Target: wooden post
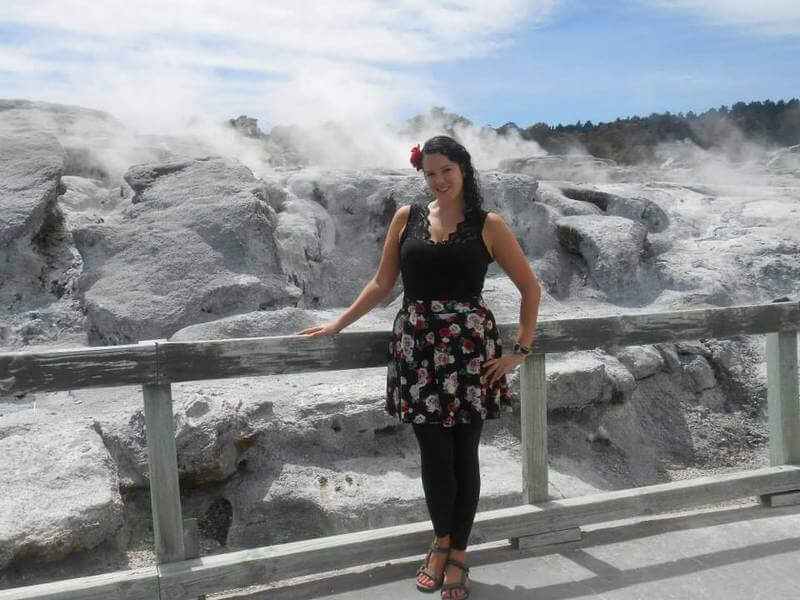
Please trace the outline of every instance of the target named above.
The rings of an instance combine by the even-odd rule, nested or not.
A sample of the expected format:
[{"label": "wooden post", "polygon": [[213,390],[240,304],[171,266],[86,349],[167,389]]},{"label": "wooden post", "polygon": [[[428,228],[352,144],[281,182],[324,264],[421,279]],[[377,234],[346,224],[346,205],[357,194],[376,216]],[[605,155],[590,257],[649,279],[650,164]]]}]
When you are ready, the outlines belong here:
[{"label": "wooden post", "polygon": [[154,539],[158,564],[185,560],[184,538],[177,463],[177,454],[173,418],[171,386],[145,384],[143,390],[149,466]]},{"label": "wooden post", "polygon": [[787,464],[800,464],[800,403],[798,388],[797,330],[767,334],[768,403],[770,438],[770,457],[772,466]]},{"label": "wooden post", "polygon": [[521,366],[520,383],[521,407],[521,435],[522,457],[523,500],[530,504],[546,501],[548,497],[548,461],[547,438],[547,407],[545,361],[545,354],[533,354],[526,359]]},{"label": "wooden post", "polygon": [[197,518],[188,518],[183,520],[184,530],[184,540],[185,556],[186,560],[199,558],[200,554],[199,522]]}]

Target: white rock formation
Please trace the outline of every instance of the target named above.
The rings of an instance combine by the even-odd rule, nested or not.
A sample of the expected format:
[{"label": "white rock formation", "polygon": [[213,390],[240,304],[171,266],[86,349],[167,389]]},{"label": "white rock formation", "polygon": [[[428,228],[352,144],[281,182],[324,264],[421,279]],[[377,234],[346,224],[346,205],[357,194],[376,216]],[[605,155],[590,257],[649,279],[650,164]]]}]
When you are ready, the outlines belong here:
[{"label": "white rock formation", "polygon": [[[248,167],[232,156],[208,157],[208,148],[191,140],[135,136],[107,115],[78,108],[0,100],[0,345],[5,350],[163,338],[185,340],[289,334],[336,317],[374,273],[388,222],[399,205],[426,201],[422,178],[415,171],[324,171],[316,168],[260,170],[259,139],[249,139],[232,154],[255,159]],[[763,158],[764,178],[715,180],[725,160],[705,161],[702,169],[679,157],[658,169],[623,167],[585,157],[537,157],[504,162],[499,170],[480,173],[486,208],[500,214],[513,230],[544,287],[542,319],[763,302],[800,291],[800,188],[791,150]],[[384,414],[385,368],[173,385],[179,470],[191,493],[186,516],[201,516],[216,539],[233,547],[276,542],[425,518],[413,435]],[[726,466],[763,445],[764,343],[748,339],[640,346],[547,357],[552,494],[556,497],[661,481],[698,462]],[[52,502],[18,520],[20,506],[12,493],[0,510],[0,567],[23,555],[52,558],[118,538],[122,526],[120,491],[146,488],[148,476],[140,389],[85,390],[0,399],[0,445],[25,468],[0,467],[1,487],[44,498],[66,477],[69,501]],[[520,502],[519,418],[516,412],[486,426],[483,448],[484,488],[482,510]],[[518,292],[495,263],[484,286],[486,301],[502,323],[518,319]],[[403,293],[399,284],[386,302],[350,328],[388,330]],[[29,438],[40,444],[44,455],[34,457]],[[92,492],[84,491],[81,474],[88,474]],[[71,452],[55,452],[64,443]]]},{"label": "white rock formation", "polygon": [[78,248],[90,258],[84,264],[84,298],[93,341],[119,343],[163,337],[186,325],[238,311],[281,306],[296,301],[300,293],[281,273],[274,238],[276,215],[267,202],[265,189],[246,167],[221,159],[206,159],[143,165],[131,168],[126,174],[126,180],[135,193],[121,210],[96,224],[87,224],[73,232]]},{"label": "white rock formation", "polygon": [[44,133],[33,133],[26,135],[4,136],[0,145],[0,254],[0,300],[4,305],[13,304],[23,306],[48,291],[41,277],[47,270],[47,265],[40,250],[48,221],[52,220],[58,197],[64,191],[60,179],[63,172],[64,153],[56,138]]},{"label": "white rock formation", "polygon": [[0,419],[0,451],[4,459],[0,462],[0,555],[0,569],[21,558],[34,557],[49,560],[64,558],[72,552],[94,548],[105,541],[112,540],[119,534],[123,524],[121,500],[116,466],[99,436],[84,419],[66,423],[54,413],[30,410]]}]

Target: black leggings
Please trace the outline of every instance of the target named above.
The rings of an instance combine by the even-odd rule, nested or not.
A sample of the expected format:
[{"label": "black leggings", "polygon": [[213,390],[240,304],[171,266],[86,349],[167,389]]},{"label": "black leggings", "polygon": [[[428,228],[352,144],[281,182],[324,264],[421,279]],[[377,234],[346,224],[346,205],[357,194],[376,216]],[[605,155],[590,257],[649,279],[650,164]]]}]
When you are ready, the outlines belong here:
[{"label": "black leggings", "polygon": [[436,424],[412,425],[419,444],[421,453],[421,469],[423,488],[436,537],[451,536],[451,549],[465,550],[476,512],[480,491],[480,478],[478,450],[483,421],[477,416],[471,424],[461,424],[446,428]]}]

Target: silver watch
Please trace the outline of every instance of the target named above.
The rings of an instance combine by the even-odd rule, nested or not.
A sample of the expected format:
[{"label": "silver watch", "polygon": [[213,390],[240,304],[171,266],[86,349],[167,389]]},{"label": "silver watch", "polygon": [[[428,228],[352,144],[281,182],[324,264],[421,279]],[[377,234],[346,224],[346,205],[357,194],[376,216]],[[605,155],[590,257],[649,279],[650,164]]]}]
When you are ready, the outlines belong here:
[{"label": "silver watch", "polygon": [[515,354],[519,354],[524,356],[531,355],[531,348],[522,345],[517,342],[513,346],[512,352]]}]

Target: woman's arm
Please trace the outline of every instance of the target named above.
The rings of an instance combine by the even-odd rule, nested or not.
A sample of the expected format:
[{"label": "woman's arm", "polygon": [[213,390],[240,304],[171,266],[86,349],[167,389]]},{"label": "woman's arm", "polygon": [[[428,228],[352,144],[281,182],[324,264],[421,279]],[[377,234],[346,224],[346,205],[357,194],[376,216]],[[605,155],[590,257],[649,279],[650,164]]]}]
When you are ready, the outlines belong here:
[{"label": "woman's arm", "polygon": [[397,210],[389,226],[377,272],[364,287],[354,302],[333,322],[325,325],[308,328],[298,332],[298,335],[308,335],[312,337],[320,335],[331,335],[337,333],[367,313],[388,295],[394,286],[400,271],[400,235],[408,220],[409,206],[403,206]]},{"label": "woman's arm", "polygon": [[[489,212],[486,218],[486,236],[487,246],[493,257],[514,283],[521,295],[520,323],[516,339],[520,345],[528,347],[532,344],[535,332],[541,295],[541,287],[532,270],[514,234],[500,216]],[[486,360],[487,372],[487,384],[500,377],[508,370],[521,363],[525,358],[521,355],[506,354],[500,359]]]}]

